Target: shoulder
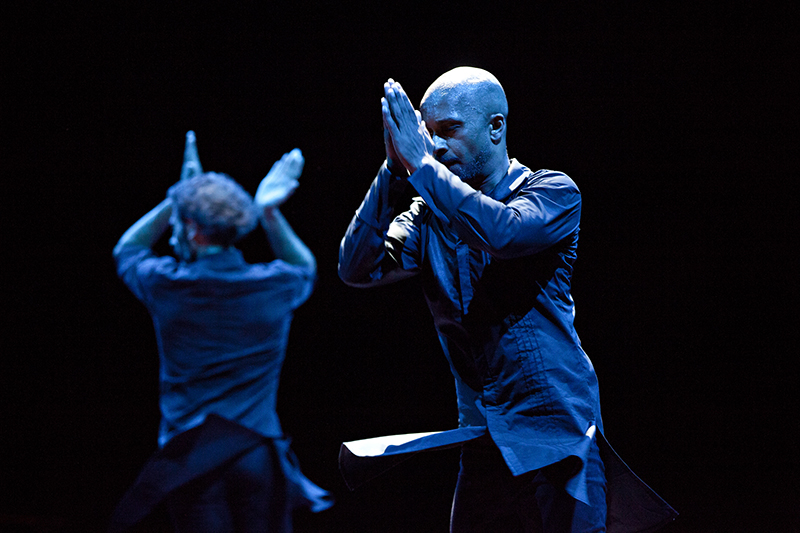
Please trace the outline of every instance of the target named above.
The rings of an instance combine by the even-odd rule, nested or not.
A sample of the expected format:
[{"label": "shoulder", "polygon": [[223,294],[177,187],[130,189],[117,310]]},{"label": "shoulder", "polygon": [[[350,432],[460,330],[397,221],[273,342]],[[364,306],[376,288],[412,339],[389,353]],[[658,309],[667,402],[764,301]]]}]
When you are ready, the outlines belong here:
[{"label": "shoulder", "polygon": [[121,276],[126,273],[134,273],[141,277],[153,274],[168,275],[176,270],[178,266],[177,260],[169,256],[160,257],[155,255],[151,249],[147,247],[138,245],[125,245],[115,252],[114,257],[117,267],[118,272]]},{"label": "shoulder", "polygon": [[537,190],[544,191],[548,189],[555,190],[569,191],[580,194],[575,181],[563,172],[547,169],[533,170],[522,164],[517,159],[512,159],[507,176],[504,180],[512,194],[519,194],[525,190],[530,191]]},{"label": "shoulder", "polygon": [[581,200],[581,194],[579,188],[572,178],[563,172],[546,169],[541,169],[529,174],[519,188],[517,195],[524,195],[531,194],[547,196],[560,203],[564,202],[570,204],[579,204]]},{"label": "shoulder", "polygon": [[580,191],[573,179],[563,172],[546,169],[531,171],[525,168],[518,179],[519,183],[512,194],[511,201],[530,201],[542,209],[566,209],[579,211],[582,201]]},{"label": "shoulder", "polygon": [[529,185],[533,186],[559,188],[574,189],[574,191],[579,193],[577,185],[573,179],[563,172],[546,169],[541,169],[536,171],[531,171],[526,181]]},{"label": "shoulder", "polygon": [[272,305],[279,305],[284,303],[291,308],[296,308],[308,299],[314,288],[316,281],[316,271],[314,267],[303,265],[295,265],[280,259],[276,259],[268,263],[252,264],[248,270],[248,275],[256,282],[250,286],[269,294]]},{"label": "shoulder", "polygon": [[313,267],[305,265],[298,265],[292,264],[280,259],[276,259],[268,263],[260,263],[248,265],[246,276],[256,279],[279,279],[283,281],[293,280],[311,282],[315,279],[316,273]]}]

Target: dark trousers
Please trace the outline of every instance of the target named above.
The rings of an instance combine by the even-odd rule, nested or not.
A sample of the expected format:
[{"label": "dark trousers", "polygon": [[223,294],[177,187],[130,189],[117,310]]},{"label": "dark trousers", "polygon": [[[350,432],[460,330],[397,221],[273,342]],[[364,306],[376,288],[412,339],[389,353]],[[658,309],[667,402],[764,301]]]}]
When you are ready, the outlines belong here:
[{"label": "dark trousers", "polygon": [[285,482],[274,446],[266,444],[260,445],[203,476],[195,479],[169,495],[167,505],[175,528],[179,533],[272,532],[286,533],[291,531],[291,514],[287,507]]},{"label": "dark trousers", "polygon": [[592,442],[592,449],[586,465],[590,506],[575,500],[564,489],[565,482],[573,474],[575,464],[567,461],[514,477],[491,438],[487,436],[464,444],[461,453],[461,465],[451,515],[450,533],[494,533],[498,532],[541,533],[574,533],[605,532],[606,510],[606,484],[603,464],[596,441]]}]

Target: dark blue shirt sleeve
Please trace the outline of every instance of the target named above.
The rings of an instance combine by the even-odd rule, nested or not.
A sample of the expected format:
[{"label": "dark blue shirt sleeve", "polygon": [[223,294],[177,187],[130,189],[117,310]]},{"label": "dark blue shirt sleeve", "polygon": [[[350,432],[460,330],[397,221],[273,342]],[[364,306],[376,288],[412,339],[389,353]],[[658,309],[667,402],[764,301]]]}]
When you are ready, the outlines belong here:
[{"label": "dark blue shirt sleeve", "polygon": [[438,162],[427,162],[408,179],[434,214],[446,224],[450,224],[463,241],[498,258],[510,258],[534,254],[548,248],[566,237],[576,230],[579,224],[581,200],[578,188],[570,178],[560,172],[550,172],[540,177],[529,177],[517,195],[507,203],[500,202],[470,187]]},{"label": "dark blue shirt sleeve", "polygon": [[153,272],[165,269],[174,269],[177,263],[173,257],[157,257],[150,248],[138,245],[125,245],[115,256],[117,274],[139,300],[148,305],[149,299],[148,285]]},{"label": "dark blue shirt sleeve", "polygon": [[315,270],[307,266],[291,264],[279,259],[264,265],[268,269],[269,277],[275,277],[281,280],[283,288],[282,295],[290,309],[295,309],[308,300],[313,291],[316,279]]},{"label": "dark blue shirt sleeve", "polygon": [[405,186],[405,180],[392,175],[384,164],[374,180],[362,203],[354,215],[340,244],[338,269],[341,279],[347,283],[367,285],[378,282],[390,271],[398,267],[386,253],[386,233],[394,217],[394,210],[390,200],[393,191]]}]

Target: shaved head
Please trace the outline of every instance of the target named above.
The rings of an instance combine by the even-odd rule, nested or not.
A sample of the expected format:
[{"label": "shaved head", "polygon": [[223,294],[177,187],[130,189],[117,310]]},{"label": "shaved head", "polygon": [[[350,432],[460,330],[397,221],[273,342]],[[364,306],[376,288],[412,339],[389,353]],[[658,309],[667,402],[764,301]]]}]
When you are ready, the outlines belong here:
[{"label": "shaved head", "polygon": [[457,67],[445,73],[435,80],[427,90],[422,99],[421,107],[425,107],[426,103],[435,104],[442,99],[446,99],[453,104],[486,116],[497,113],[508,116],[508,105],[504,90],[495,76],[482,69],[471,67]]},{"label": "shaved head", "polygon": [[471,67],[458,67],[447,72],[436,79],[423,96],[419,111],[434,142],[433,156],[453,173],[472,186],[488,190],[504,176],[509,166],[509,161],[506,148],[506,120],[508,106],[504,90],[495,76],[484,70]]}]

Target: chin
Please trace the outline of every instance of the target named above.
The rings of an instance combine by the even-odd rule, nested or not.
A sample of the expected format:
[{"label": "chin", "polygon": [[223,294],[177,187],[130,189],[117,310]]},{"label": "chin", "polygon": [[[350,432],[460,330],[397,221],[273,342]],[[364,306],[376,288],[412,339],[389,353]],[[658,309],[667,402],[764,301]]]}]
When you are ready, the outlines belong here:
[{"label": "chin", "polygon": [[455,175],[464,180],[463,176],[463,172],[458,163],[453,163],[455,164],[445,165],[448,170]]},{"label": "chin", "polygon": [[455,175],[459,177],[462,182],[469,183],[476,181],[476,175],[474,172],[470,172],[460,169],[456,171],[451,170]]}]

